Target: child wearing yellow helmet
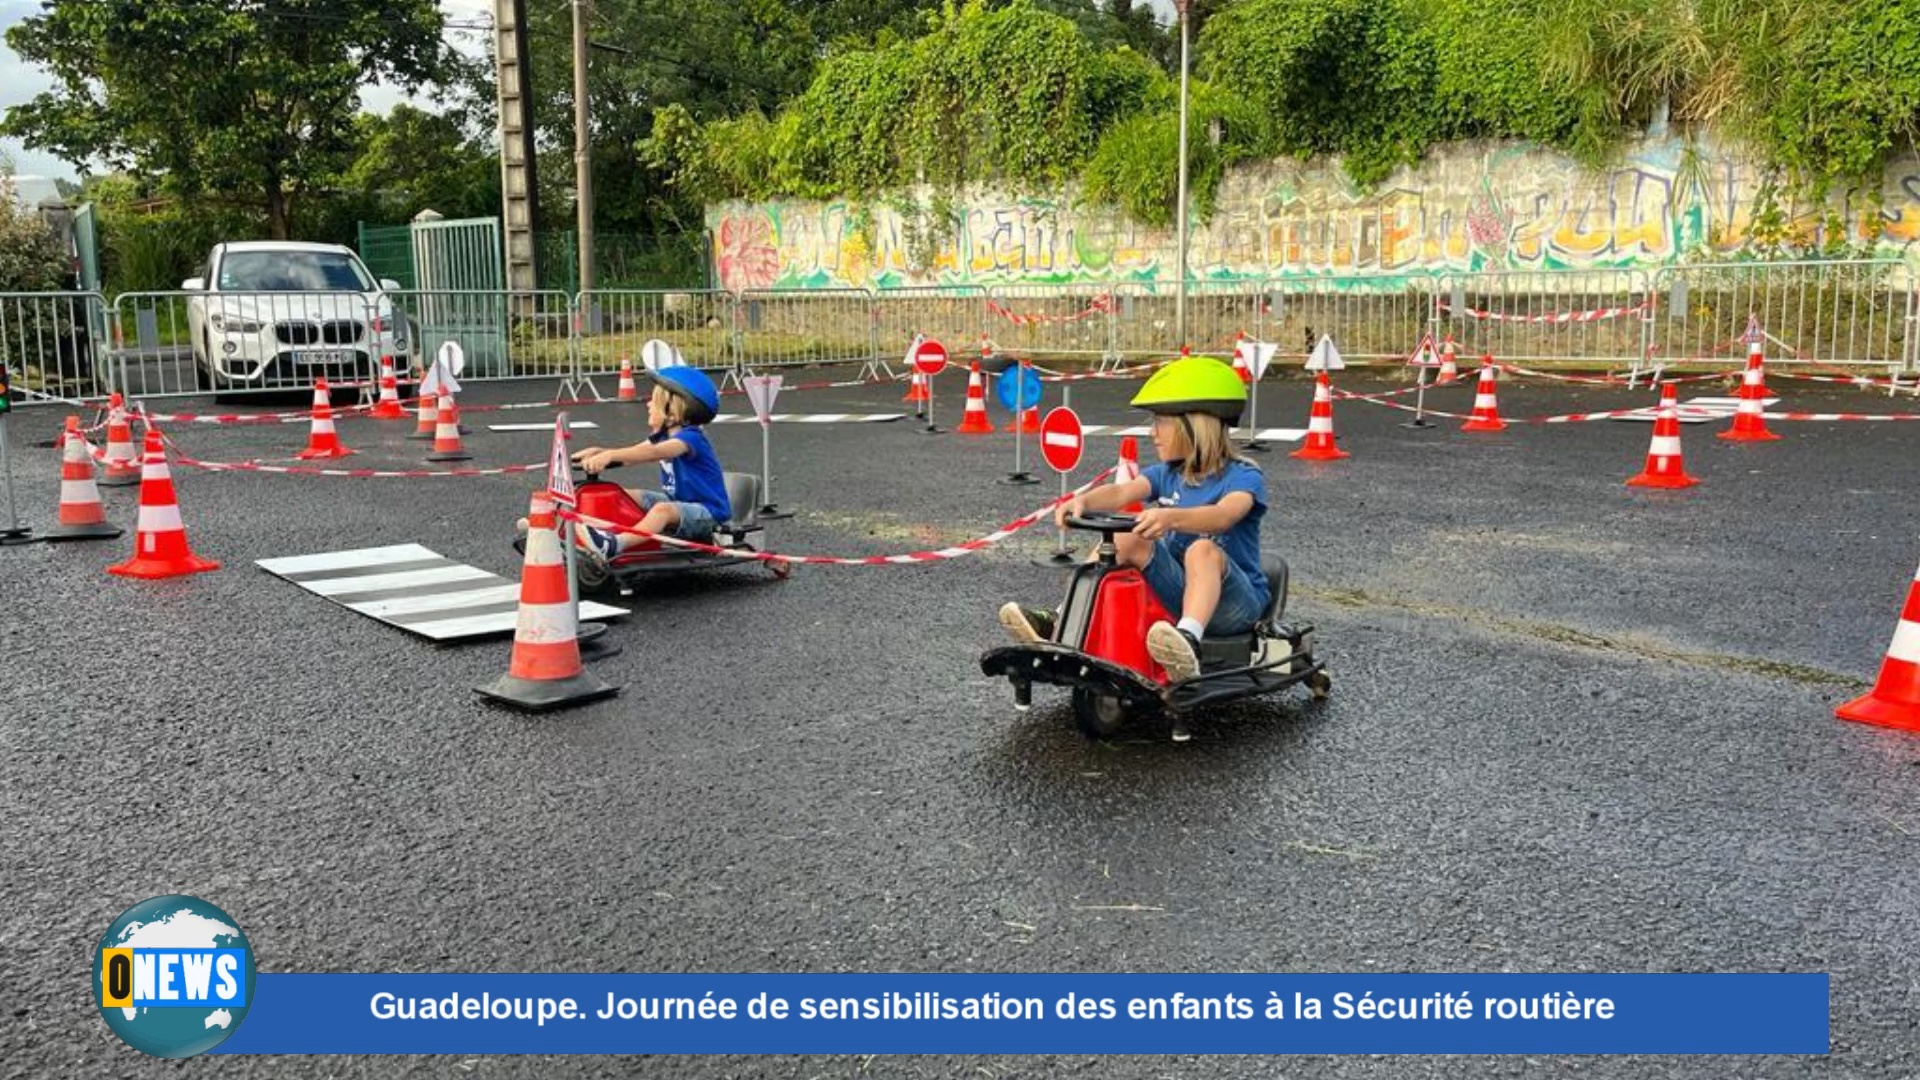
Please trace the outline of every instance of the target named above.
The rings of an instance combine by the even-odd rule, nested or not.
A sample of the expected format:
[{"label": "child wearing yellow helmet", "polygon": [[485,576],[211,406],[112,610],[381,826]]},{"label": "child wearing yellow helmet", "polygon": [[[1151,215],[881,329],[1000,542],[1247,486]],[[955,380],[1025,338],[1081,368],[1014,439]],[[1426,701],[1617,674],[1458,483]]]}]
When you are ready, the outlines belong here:
[{"label": "child wearing yellow helmet", "polygon": [[[1179,614],[1177,623],[1158,622],[1148,631],[1147,650],[1175,682],[1199,674],[1198,644],[1203,637],[1243,634],[1251,630],[1269,603],[1269,586],[1261,567],[1259,532],[1267,508],[1264,475],[1257,465],[1235,453],[1228,432],[1240,420],[1248,390],[1231,366],[1212,358],[1186,357],[1165,366],[1149,378],[1130,404],[1153,413],[1152,439],[1158,460],[1130,482],[1101,486],[1057,508],[1056,523],[1089,511],[1116,511],[1136,501],[1145,504],[1131,533],[1115,536],[1119,562],[1138,568],[1163,607]],[[1017,642],[1031,643],[1050,639],[1053,613],[1009,603],[999,613],[1003,625]]]}]

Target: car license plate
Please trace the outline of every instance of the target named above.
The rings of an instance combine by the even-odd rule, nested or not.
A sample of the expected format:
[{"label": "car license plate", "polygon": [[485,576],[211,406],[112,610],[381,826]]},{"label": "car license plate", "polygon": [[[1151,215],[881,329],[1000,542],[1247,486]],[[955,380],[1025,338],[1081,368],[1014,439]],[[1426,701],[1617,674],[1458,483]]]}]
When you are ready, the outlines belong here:
[{"label": "car license plate", "polygon": [[295,361],[300,364],[311,366],[334,366],[346,364],[351,360],[351,353],[344,350],[307,350],[295,353]]}]

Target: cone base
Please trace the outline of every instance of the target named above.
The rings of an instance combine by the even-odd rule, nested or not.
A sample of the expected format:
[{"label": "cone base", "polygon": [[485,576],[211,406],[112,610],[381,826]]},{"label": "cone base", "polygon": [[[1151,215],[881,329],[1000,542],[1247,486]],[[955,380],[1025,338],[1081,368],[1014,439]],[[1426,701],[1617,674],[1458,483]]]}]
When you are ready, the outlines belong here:
[{"label": "cone base", "polygon": [[429,454],[425,460],[432,462],[448,462],[472,460],[472,454],[462,451],[437,451]]},{"label": "cone base", "polygon": [[142,477],[140,470],[136,470],[117,476],[110,473],[102,475],[96,482],[99,487],[122,487],[135,486],[141,483]]},{"label": "cone base", "polygon": [[1920,706],[1891,702],[1875,697],[1873,692],[1838,706],[1836,716],[1845,720],[1906,731],[1920,732]]},{"label": "cone base", "polygon": [[1471,420],[1462,426],[1462,431],[1475,432],[1498,432],[1506,430],[1508,425],[1503,421]]},{"label": "cone base", "polygon": [[1289,456],[1300,460],[1323,461],[1341,460],[1353,456],[1348,452],[1340,450],[1336,447],[1304,447],[1293,452]]},{"label": "cone base", "polygon": [[298,454],[297,458],[302,460],[331,459],[349,456],[356,452],[343,446],[337,446],[329,449],[318,449],[310,448]]},{"label": "cone base", "polygon": [[1783,437],[1763,428],[1757,431],[1745,431],[1731,430],[1718,433],[1718,438],[1730,441],[1770,441],[1779,440]]},{"label": "cone base", "polygon": [[32,535],[32,528],[23,526],[12,528],[0,529],[0,546],[17,546],[36,542],[37,538]]},{"label": "cone base", "polygon": [[475,692],[490,700],[527,711],[540,712],[611,697],[619,692],[618,688],[605,683],[584,669],[580,674],[561,680],[530,680],[504,675],[492,683],[475,688]]},{"label": "cone base", "polygon": [[218,570],[221,563],[189,555],[176,558],[137,557],[125,563],[108,566],[107,572],[119,576],[143,579],[162,579]]},{"label": "cone base", "polygon": [[964,422],[954,429],[954,433],[969,435],[987,435],[994,434],[995,430],[990,422],[978,423],[970,423]]},{"label": "cone base", "polygon": [[1671,474],[1652,474],[1644,472],[1626,481],[1626,486],[1662,489],[1680,489],[1690,487],[1700,483],[1699,479],[1683,473],[1677,475]]},{"label": "cone base", "polygon": [[433,441],[436,437],[434,432],[430,432],[422,433],[417,431],[405,437],[414,441]]},{"label": "cone base", "polygon": [[124,529],[109,523],[102,522],[89,524],[60,525],[44,534],[43,539],[52,542],[91,539],[110,539],[124,535]]},{"label": "cone base", "polygon": [[377,405],[367,414],[369,418],[384,420],[399,420],[412,419],[396,401],[389,406]]}]

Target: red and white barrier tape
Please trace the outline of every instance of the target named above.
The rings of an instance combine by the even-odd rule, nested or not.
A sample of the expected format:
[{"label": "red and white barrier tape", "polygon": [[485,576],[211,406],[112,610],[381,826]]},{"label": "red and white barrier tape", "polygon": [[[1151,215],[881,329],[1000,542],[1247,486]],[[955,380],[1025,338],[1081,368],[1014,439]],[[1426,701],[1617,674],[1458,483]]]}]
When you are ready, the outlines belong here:
[{"label": "red and white barrier tape", "polygon": [[[1556,381],[1594,385],[1625,385],[1629,380],[1613,374],[1601,376],[1582,376],[1542,371],[1523,367],[1507,361],[1500,365],[1503,370],[1519,375]],[[1717,380],[1741,375],[1741,368],[1726,371],[1680,376],[1663,376],[1658,383],[1654,382],[1651,375],[1643,375],[1643,381],[1651,388],[1657,390],[1661,383],[1677,384]]]},{"label": "red and white barrier tape", "polygon": [[1449,304],[1442,303],[1438,306],[1443,310],[1452,311],[1457,310],[1460,314],[1477,320],[1524,323],[1551,323],[1555,324],[1582,323],[1604,320],[1645,311],[1651,307],[1652,301],[1648,300],[1633,306],[1603,308],[1586,311],[1571,311],[1529,316],[1511,315],[1490,310],[1467,307],[1455,309]]},{"label": "red and white barrier tape", "polygon": [[920,565],[963,557],[988,548],[1049,517],[1058,505],[1075,495],[1082,494],[1104,481],[1113,471],[1110,467],[1066,496],[1055,500],[985,535],[937,550],[892,555],[857,557],[798,555],[727,548],[651,533],[562,509],[558,516],[598,529],[649,538],[670,546],[712,554],[771,562],[813,565],[860,566]]},{"label": "red and white barrier tape", "polygon": [[1112,294],[1104,294],[1097,297],[1082,311],[1069,315],[1050,315],[1016,312],[990,299],[985,302],[989,313],[996,315],[1015,325],[1053,324],[1082,321],[1096,314],[1111,314],[1116,307]]}]

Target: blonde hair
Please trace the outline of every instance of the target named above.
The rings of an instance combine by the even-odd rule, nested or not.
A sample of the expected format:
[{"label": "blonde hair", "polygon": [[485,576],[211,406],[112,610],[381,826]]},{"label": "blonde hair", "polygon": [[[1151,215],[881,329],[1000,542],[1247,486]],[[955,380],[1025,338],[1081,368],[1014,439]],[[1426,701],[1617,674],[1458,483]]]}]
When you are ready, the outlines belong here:
[{"label": "blonde hair", "polygon": [[653,403],[666,418],[668,427],[687,426],[686,415],[687,402],[679,395],[671,392],[657,383],[652,390]]},{"label": "blonde hair", "polygon": [[1183,479],[1190,484],[1195,484],[1222,470],[1231,462],[1248,460],[1235,451],[1228,434],[1228,427],[1222,419],[1212,414],[1197,411],[1183,414],[1184,423],[1178,424],[1173,429],[1172,441],[1175,459],[1180,462]]}]

